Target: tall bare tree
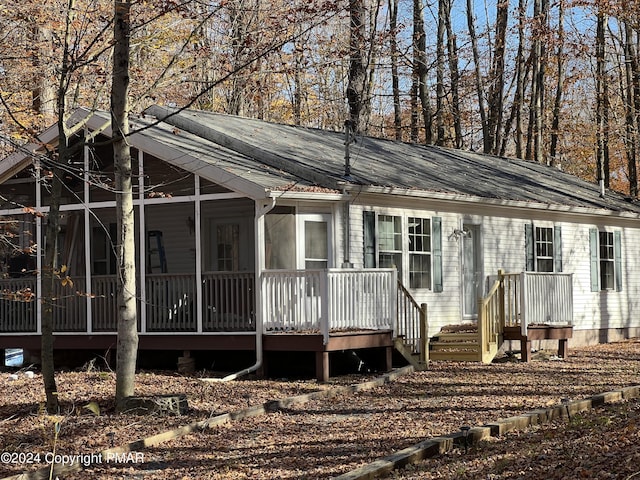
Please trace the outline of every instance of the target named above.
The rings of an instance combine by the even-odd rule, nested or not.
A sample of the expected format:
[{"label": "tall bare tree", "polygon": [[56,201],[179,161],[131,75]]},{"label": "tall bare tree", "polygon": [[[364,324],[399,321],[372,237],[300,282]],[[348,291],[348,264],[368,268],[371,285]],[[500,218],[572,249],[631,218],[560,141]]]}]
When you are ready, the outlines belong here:
[{"label": "tall bare tree", "polygon": [[548,26],[549,0],[534,0],[533,16],[532,66],[532,84],[529,108],[529,122],[526,158],[534,160],[538,163],[545,163],[543,147],[543,132],[545,109],[546,52],[545,39],[547,38]]},{"label": "tall bare tree", "polygon": [[135,373],[138,343],[136,301],[137,296],[136,287],[134,212],[133,198],[131,153],[127,138],[129,134],[129,69],[131,25],[131,0],[114,0],[114,42],[111,105],[116,192],[117,238],[116,252],[117,257],[118,335],[117,339],[116,392],[116,402],[118,410],[122,409],[126,398],[133,395],[135,384]]},{"label": "tall bare tree", "polygon": [[550,164],[555,166],[559,163],[558,154],[558,143],[560,135],[560,124],[565,75],[565,61],[564,44],[565,40],[564,35],[564,10],[564,0],[559,0],[558,3],[557,42],[556,61],[556,88],[552,114],[551,139],[549,153]]},{"label": "tall bare tree", "polygon": [[456,35],[453,28],[451,16],[452,4],[452,0],[446,0],[446,7],[445,26],[447,34],[447,51],[449,62],[450,83],[451,97],[451,115],[453,124],[454,136],[453,144],[455,148],[462,148],[463,144],[462,121],[460,103],[460,75],[458,63],[458,49]]},{"label": "tall bare tree", "polygon": [[609,187],[609,178],[610,174],[609,161],[609,108],[608,81],[606,67],[606,14],[601,8],[597,14],[596,51],[596,121],[597,125],[596,136],[596,160],[597,180],[603,183],[604,187]]},{"label": "tall bare tree", "polygon": [[389,11],[389,18],[390,24],[389,28],[390,32],[389,42],[391,69],[392,92],[393,104],[393,123],[396,140],[402,140],[402,112],[400,96],[400,81],[398,65],[399,58],[398,41],[398,0],[388,0],[387,7]]},{"label": "tall bare tree", "polygon": [[625,63],[626,83],[625,107],[626,141],[627,171],[629,186],[629,195],[633,198],[637,198],[638,194],[638,178],[637,171],[638,151],[640,147],[640,62],[638,56],[638,45],[639,37],[634,29],[630,19],[624,19],[623,24]]},{"label": "tall bare tree", "polygon": [[473,0],[467,0],[466,6],[467,20],[467,25],[472,51],[474,66],[474,75],[477,99],[478,111],[480,116],[482,132],[483,146],[483,151],[487,153],[491,151],[491,146],[485,99],[485,89],[483,75],[481,69],[482,64],[478,46],[478,39],[475,27],[475,13]]},{"label": "tall bare tree", "polygon": [[493,58],[491,69],[489,77],[490,81],[488,96],[489,100],[488,104],[487,131],[489,137],[486,146],[490,149],[485,153],[492,153],[497,154],[501,143],[501,132],[503,120],[503,105],[505,66],[505,56],[507,37],[509,2],[508,0],[498,2],[496,13],[496,30],[494,39]]},{"label": "tall bare tree", "polygon": [[445,106],[446,102],[445,83],[445,38],[446,28],[445,19],[447,15],[447,0],[438,0],[437,30],[436,51],[436,109],[435,113],[436,121],[436,144],[440,146],[445,145]]},{"label": "tall bare tree", "polygon": [[364,42],[366,38],[366,25],[365,21],[366,15],[364,0],[349,0],[350,27],[349,34],[349,70],[347,90],[346,94],[349,108],[349,123],[350,127],[354,133],[361,132],[365,126],[366,119],[363,115],[365,108],[365,89],[367,80],[365,60],[366,55]]},{"label": "tall bare tree", "polygon": [[[433,118],[427,83],[428,71],[428,67],[426,49],[426,36],[424,24],[423,13],[424,8],[422,0],[413,0],[413,58],[412,91],[415,99],[413,111],[415,112],[413,119],[418,113],[418,109],[417,100],[419,100],[425,133],[425,144],[433,144]],[[417,142],[417,124],[413,123],[412,128],[415,133],[415,137],[411,139]]]}]

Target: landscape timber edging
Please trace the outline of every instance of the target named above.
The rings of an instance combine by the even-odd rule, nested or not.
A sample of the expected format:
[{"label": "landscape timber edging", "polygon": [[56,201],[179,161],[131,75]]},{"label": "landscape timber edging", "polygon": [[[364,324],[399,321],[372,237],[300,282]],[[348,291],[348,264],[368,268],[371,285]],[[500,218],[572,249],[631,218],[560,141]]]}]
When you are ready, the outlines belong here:
[{"label": "landscape timber edging", "polygon": [[[392,371],[373,380],[361,383],[327,389],[277,400],[273,400],[237,411],[223,414],[134,441],[124,445],[104,450],[98,453],[103,458],[110,454],[121,454],[140,451],[179,437],[235,421],[281,410],[317,399],[328,398],[343,393],[351,393],[372,389],[390,382],[403,375],[414,372],[414,367],[410,365]],[[640,397],[640,385],[635,385],[546,408],[538,409],[481,426],[472,427],[468,432],[467,441],[472,445],[485,438],[507,432],[518,428],[547,423],[554,419],[565,417],[603,405]],[[399,468],[449,451],[457,444],[462,444],[463,432],[456,432],[442,436],[430,438],[380,459],[334,478],[334,480],[356,480],[377,478]],[[80,471],[86,467],[81,464],[70,466],[54,464],[36,470],[5,477],[0,480],[46,480],[57,476]]]},{"label": "landscape timber edging", "polygon": [[[223,414],[134,441],[124,445],[111,448],[95,453],[96,458],[106,458],[110,455],[141,451],[145,449],[185,435],[222,425],[227,423],[281,410],[317,399],[328,398],[341,394],[369,390],[393,381],[401,376],[414,372],[414,367],[410,365],[392,371],[369,381],[345,386],[340,386],[276,400],[271,400],[259,405],[253,406],[238,411]],[[37,470],[25,472],[0,479],[1,480],[46,480],[62,475],[80,471],[91,466],[78,463],[73,465],[51,464]]]},{"label": "landscape timber edging", "polygon": [[[534,410],[521,415],[499,420],[479,427],[474,427],[469,430],[467,440],[469,446],[489,436],[498,436],[511,431],[548,423],[555,419],[566,417],[569,418],[575,414],[591,410],[595,407],[640,397],[640,385],[635,385],[618,390],[597,394],[587,398],[563,403],[547,408]],[[333,477],[333,480],[370,480],[386,475],[392,471],[413,463],[445,453],[453,449],[455,444],[462,444],[464,436],[462,432],[457,432],[440,437],[436,437],[419,443],[346,473]],[[435,441],[439,448],[434,448]]]}]

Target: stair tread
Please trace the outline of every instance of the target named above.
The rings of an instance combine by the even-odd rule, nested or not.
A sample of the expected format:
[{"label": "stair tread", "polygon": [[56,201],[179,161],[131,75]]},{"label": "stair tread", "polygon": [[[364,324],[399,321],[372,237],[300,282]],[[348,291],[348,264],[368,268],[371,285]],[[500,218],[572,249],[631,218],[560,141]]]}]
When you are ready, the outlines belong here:
[{"label": "stair tread", "polygon": [[478,348],[480,343],[476,342],[463,342],[465,341],[457,342],[448,341],[444,342],[430,342],[430,347],[433,348]]},{"label": "stair tread", "polygon": [[452,340],[456,341],[461,340],[477,340],[477,333],[439,333],[433,337],[433,341],[445,341]]},{"label": "stair tread", "polygon": [[438,360],[461,361],[481,361],[479,352],[457,352],[435,351],[431,351],[430,354],[430,360]]}]

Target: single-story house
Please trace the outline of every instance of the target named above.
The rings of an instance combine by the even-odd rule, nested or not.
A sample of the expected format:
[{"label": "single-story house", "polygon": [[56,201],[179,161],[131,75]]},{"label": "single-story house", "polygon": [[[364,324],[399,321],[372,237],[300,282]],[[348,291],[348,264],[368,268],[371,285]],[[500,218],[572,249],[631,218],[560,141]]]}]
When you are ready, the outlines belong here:
[{"label": "single-story house", "polygon": [[[345,134],[213,113],[153,106],[133,119],[130,140],[134,162],[140,349],[255,351],[262,369],[269,352],[315,351],[317,377],[328,378],[330,352],[363,349],[377,350],[388,369],[394,347],[426,356],[426,338],[439,336],[443,326],[476,324],[493,349],[479,359],[490,360],[504,339],[522,339],[536,326],[572,327],[572,345],[603,342],[639,335],[640,323],[635,317],[640,301],[640,273],[633,266],[640,253],[640,204],[550,166],[471,152],[364,137],[346,142]],[[116,221],[109,113],[78,109],[68,121],[73,144],[84,145],[65,168],[60,260],[74,284],[60,285],[55,301],[55,348],[113,348],[116,330],[114,233]],[[44,229],[50,196],[46,160],[40,154],[43,144],[56,146],[58,127],[51,127],[35,142],[0,161],[0,215],[21,256],[7,253],[0,282],[0,348],[38,349],[42,301],[24,301],[24,291],[38,299]],[[448,358],[433,342],[431,358]],[[504,333],[511,325],[521,332],[513,337]],[[479,318],[495,325],[481,328]]]}]

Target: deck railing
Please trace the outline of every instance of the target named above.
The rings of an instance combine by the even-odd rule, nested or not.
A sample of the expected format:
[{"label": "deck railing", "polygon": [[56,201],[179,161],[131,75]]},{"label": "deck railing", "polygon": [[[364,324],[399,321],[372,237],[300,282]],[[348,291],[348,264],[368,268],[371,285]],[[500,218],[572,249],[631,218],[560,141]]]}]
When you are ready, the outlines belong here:
[{"label": "deck railing", "polygon": [[[72,277],[73,284],[55,283],[52,299],[42,299],[43,308],[52,307],[54,332],[94,332],[109,333],[117,331],[117,289],[116,276],[92,276],[90,291],[86,292],[86,277]],[[234,332],[255,331],[254,295],[254,274],[235,272],[207,272],[202,274],[202,331]],[[145,277],[145,311],[147,332],[198,332],[196,309],[196,276],[192,274],[150,274]],[[35,277],[0,280],[0,333],[37,333],[36,309],[38,303]],[[91,302],[91,324],[87,323],[87,301]],[[142,330],[140,315],[141,302],[138,302],[138,328]]]},{"label": "deck railing", "polygon": [[487,358],[492,357],[498,349],[499,338],[503,331],[506,308],[506,301],[503,279],[495,281],[484,298],[479,301],[478,334],[478,340],[480,347],[480,360],[485,362]]},{"label": "deck railing", "polygon": [[562,326],[573,325],[573,274],[567,273],[550,273],[522,272],[521,277],[521,323],[522,333],[526,334],[527,325],[543,325]]},{"label": "deck railing", "polygon": [[[527,326],[539,324],[550,325],[571,325],[573,321],[573,274],[567,273],[552,273],[530,272],[506,273],[499,271],[498,275],[490,278],[499,284],[499,292],[494,292],[492,288],[490,293],[499,296],[500,316],[505,327],[520,327],[524,336]],[[489,295],[484,298],[485,302]]]},{"label": "deck railing", "polygon": [[209,332],[232,331],[255,331],[255,299],[254,292],[255,276],[253,272],[206,272],[202,276],[203,331]]},{"label": "deck railing", "polygon": [[326,344],[330,332],[369,329],[393,329],[395,310],[396,269],[328,269],[326,270],[271,270],[263,272],[262,281],[264,328],[266,333],[289,332],[313,332],[322,333]]},{"label": "deck railing", "polygon": [[426,304],[419,305],[407,289],[403,286],[401,282],[398,282],[397,295],[397,315],[395,337],[402,338],[403,343],[411,349],[412,353],[420,354],[422,361],[427,361],[426,356],[428,352],[428,333]]},{"label": "deck railing", "polygon": [[23,277],[12,279],[0,279],[0,332],[8,333],[37,332],[36,305],[35,297],[36,287],[36,281],[35,277]]}]

